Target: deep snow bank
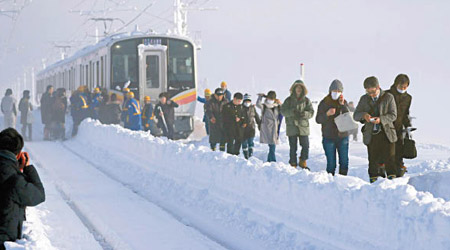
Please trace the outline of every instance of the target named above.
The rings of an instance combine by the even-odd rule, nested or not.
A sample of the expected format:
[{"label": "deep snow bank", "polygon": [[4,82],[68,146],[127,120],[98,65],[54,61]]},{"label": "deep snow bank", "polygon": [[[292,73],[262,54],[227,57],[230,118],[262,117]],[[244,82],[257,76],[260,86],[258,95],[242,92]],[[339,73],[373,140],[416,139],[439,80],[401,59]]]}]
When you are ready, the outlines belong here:
[{"label": "deep snow bank", "polygon": [[[194,224],[203,225],[225,225],[235,232],[221,232],[221,241],[235,248],[245,248],[226,234],[238,234],[271,249],[303,249],[310,243],[315,243],[322,248],[365,249],[450,249],[450,203],[433,197],[430,193],[419,192],[404,179],[380,181],[373,185],[355,177],[333,177],[325,173],[298,171],[283,163],[264,163],[256,159],[249,161],[219,152],[212,152],[206,147],[197,147],[153,137],[143,132],[132,132],[117,126],[108,126],[88,120],[81,125],[79,136],[73,141],[67,143],[68,147],[98,162],[99,167],[138,191],[151,197],[157,197],[162,204],[174,208],[174,211],[192,210],[200,216],[193,218],[183,218]],[[211,227],[211,234],[215,234]]]},{"label": "deep snow bank", "polygon": [[414,186],[417,190],[432,193],[436,197],[440,197],[450,202],[450,170],[442,170],[440,171],[432,171],[412,177],[410,178],[409,183]]}]

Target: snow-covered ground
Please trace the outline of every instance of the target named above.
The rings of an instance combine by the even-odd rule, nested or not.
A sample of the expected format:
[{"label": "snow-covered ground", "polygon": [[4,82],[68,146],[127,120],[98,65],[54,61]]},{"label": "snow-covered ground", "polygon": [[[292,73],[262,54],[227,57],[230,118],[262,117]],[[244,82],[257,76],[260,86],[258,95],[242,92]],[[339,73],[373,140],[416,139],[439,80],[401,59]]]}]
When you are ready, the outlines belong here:
[{"label": "snow-covered ground", "polygon": [[[350,143],[350,177],[332,176],[325,172],[325,159],[321,145],[320,127],[312,122],[310,172],[294,169],[288,165],[288,143],[283,132],[282,142],[277,148],[278,163],[264,163],[268,146],[256,144],[255,157],[247,161],[242,157],[231,156],[221,152],[211,152],[201,129],[201,123],[197,123],[198,131],[188,140],[175,142],[153,137],[143,132],[132,132],[117,126],[106,126],[93,121],[85,121],[80,128],[80,133],[76,138],[63,142],[44,142],[39,140],[25,144],[46,186],[47,202],[35,208],[29,208],[25,232],[27,238],[11,249],[88,249],[322,249],[450,249],[450,184],[445,177],[450,177],[449,148],[445,146],[418,144],[419,159],[407,162],[409,171],[406,177],[393,180],[381,180],[372,185],[367,182],[367,158],[365,146],[360,142]],[[36,134],[41,128],[37,123],[35,129]]]}]

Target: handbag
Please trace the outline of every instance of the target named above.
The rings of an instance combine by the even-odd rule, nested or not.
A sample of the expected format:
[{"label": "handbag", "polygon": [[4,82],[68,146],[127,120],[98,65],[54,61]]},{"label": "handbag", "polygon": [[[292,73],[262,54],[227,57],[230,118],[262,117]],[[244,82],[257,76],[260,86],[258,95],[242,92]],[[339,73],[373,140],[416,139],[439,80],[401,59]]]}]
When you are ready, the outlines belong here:
[{"label": "handbag", "polygon": [[408,159],[413,159],[417,157],[417,150],[415,142],[407,132],[406,135],[404,139],[403,140],[403,158]]},{"label": "handbag", "polygon": [[354,121],[353,117],[352,112],[347,112],[341,114],[334,119],[336,125],[339,131],[339,132],[343,133],[344,132],[348,132],[353,130],[358,129],[358,124]]}]

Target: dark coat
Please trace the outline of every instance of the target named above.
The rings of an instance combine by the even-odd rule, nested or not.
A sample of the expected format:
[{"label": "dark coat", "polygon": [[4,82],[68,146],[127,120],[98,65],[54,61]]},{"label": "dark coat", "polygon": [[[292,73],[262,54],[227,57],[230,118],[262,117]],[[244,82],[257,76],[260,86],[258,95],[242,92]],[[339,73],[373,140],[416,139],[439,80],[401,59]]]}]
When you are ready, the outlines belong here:
[{"label": "dark coat", "polygon": [[122,111],[121,105],[118,103],[108,103],[108,104],[101,106],[100,105],[99,113],[99,117],[100,121],[104,124],[120,124]]},{"label": "dark coat", "polygon": [[222,100],[223,101],[219,101],[215,98],[214,94],[206,104],[206,113],[208,118],[210,119],[214,118],[216,121],[215,123],[209,122],[210,133],[209,140],[210,143],[219,143],[224,141],[223,123],[223,119],[222,112],[224,107],[227,103],[227,102],[224,97]]},{"label": "dark coat", "polygon": [[30,206],[35,206],[41,203],[45,200],[45,194],[44,189],[36,169],[32,166],[28,166],[24,168],[23,173],[19,170],[18,162],[14,154],[8,151],[1,150],[0,153],[0,214],[0,242],[9,241],[14,241],[21,238],[22,223],[25,219],[25,207]]},{"label": "dark coat", "polygon": [[[245,112],[242,105],[236,105],[231,101],[224,106],[222,111],[223,121],[224,130],[227,141],[232,140],[237,140],[242,141],[244,136],[244,124],[248,124],[248,120]],[[236,122],[236,118],[240,118],[240,121]]]},{"label": "dark coat", "polygon": [[43,94],[40,101],[41,107],[41,117],[42,123],[47,125],[51,123],[52,119],[52,107],[54,99],[54,97],[47,92]]},{"label": "dark coat", "polygon": [[66,116],[68,102],[66,97],[64,96],[60,96],[62,97],[55,97],[54,100],[52,107],[52,121],[54,122],[61,123],[65,123],[65,114]]},{"label": "dark coat", "polygon": [[243,108],[247,118],[248,123],[244,131],[244,140],[247,139],[255,137],[256,127],[257,125],[258,127],[261,123],[261,119],[257,112],[256,111],[255,105],[251,105],[250,107],[246,107],[244,106]]},{"label": "dark coat", "polygon": [[[322,125],[322,134],[323,138],[332,139],[343,138],[348,136],[348,132],[343,133],[339,132],[335,122],[335,118],[344,113],[348,113],[349,111],[348,105],[346,101],[343,106],[337,100],[333,100],[329,94],[319,104],[317,113],[316,118],[316,122]],[[332,108],[336,108],[336,113],[332,116],[327,116],[327,111]]]},{"label": "dark coat", "polygon": [[173,125],[175,122],[175,108],[179,107],[179,106],[176,102],[172,101],[171,100],[170,104],[165,104],[159,103],[155,106],[154,113],[160,122],[161,121],[161,117],[160,112],[161,110],[163,112],[165,121],[167,126],[173,126]]},{"label": "dark coat", "polygon": [[28,124],[27,117],[28,117],[28,113],[32,111],[33,110],[32,107],[31,103],[29,102],[29,98],[22,98],[19,103],[19,110],[21,113],[21,118],[20,120],[21,124],[25,125]]},{"label": "dark coat", "polygon": [[[397,107],[397,118],[394,122],[394,126],[396,129],[397,133],[403,130],[404,127],[411,127],[411,122],[409,116],[410,112],[410,108],[412,100],[412,96],[407,93],[402,94],[397,91],[396,86],[393,85],[387,92],[392,94],[394,97]],[[402,134],[398,134],[396,135],[400,135]]]},{"label": "dark coat", "polygon": [[386,92],[381,90],[379,99],[377,103],[374,103],[371,97],[367,94],[366,94],[361,97],[359,102],[354,113],[354,120],[362,122],[364,125],[362,129],[363,135],[363,141],[365,145],[369,145],[371,141],[373,132],[374,124],[364,120],[364,115],[369,113],[372,117],[377,115],[373,114],[373,111],[378,104],[379,116],[381,121],[381,125],[382,129],[385,133],[390,143],[395,143],[397,140],[397,136],[395,128],[393,123],[397,118],[397,109],[394,97],[392,94]]}]

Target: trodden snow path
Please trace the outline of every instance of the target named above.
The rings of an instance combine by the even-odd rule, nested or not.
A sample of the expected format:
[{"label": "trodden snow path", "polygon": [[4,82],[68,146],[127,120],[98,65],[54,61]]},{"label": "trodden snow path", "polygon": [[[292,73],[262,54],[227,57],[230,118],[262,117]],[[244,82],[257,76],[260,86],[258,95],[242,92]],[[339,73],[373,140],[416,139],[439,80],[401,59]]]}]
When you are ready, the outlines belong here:
[{"label": "trodden snow path", "polygon": [[[111,179],[96,169],[83,159],[64,148],[60,143],[48,142],[33,142],[28,144],[27,148],[37,161],[37,165],[45,169],[54,181],[56,186],[66,198],[70,200],[74,209],[87,227],[94,233],[104,249],[221,249],[220,245],[180,222],[158,207],[144,199],[123,185]],[[56,214],[60,211],[51,211]]]}]

